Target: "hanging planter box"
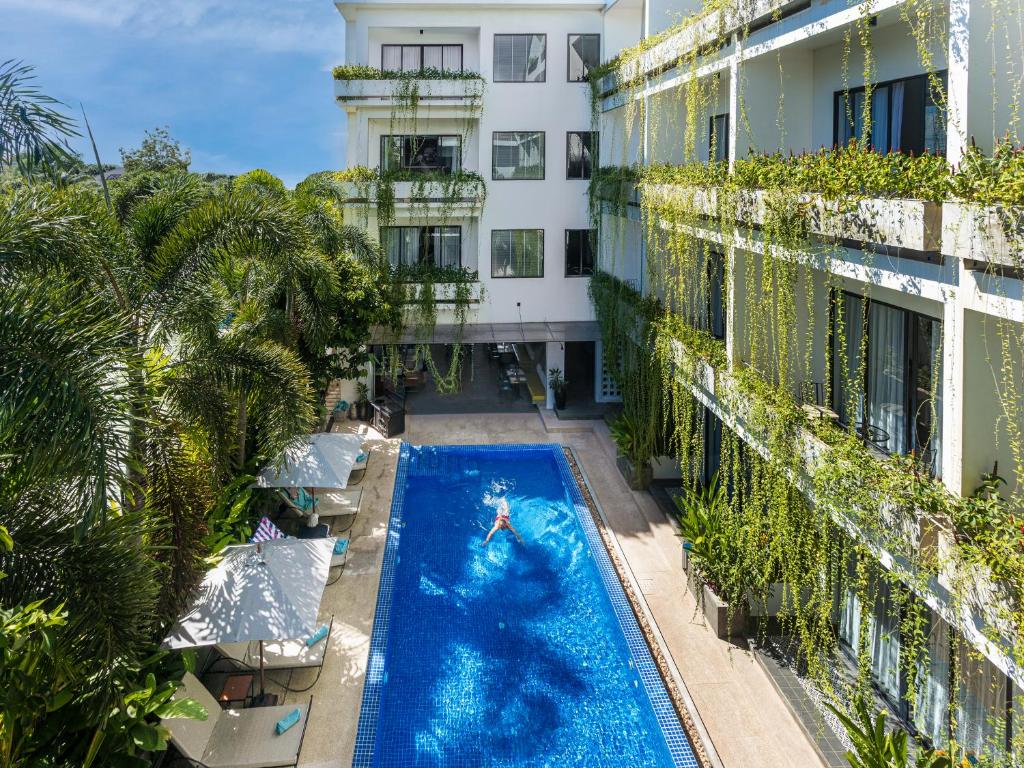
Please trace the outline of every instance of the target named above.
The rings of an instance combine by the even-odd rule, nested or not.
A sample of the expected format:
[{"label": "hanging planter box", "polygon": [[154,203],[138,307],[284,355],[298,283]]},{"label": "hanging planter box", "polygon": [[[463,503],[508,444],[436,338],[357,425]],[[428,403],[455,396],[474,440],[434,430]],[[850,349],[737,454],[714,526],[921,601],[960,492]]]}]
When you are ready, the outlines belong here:
[{"label": "hanging planter box", "polygon": [[[335,97],[341,104],[352,103],[379,105],[396,105],[409,101],[409,86],[406,80],[371,79],[373,80],[335,80]],[[455,106],[470,106],[479,102],[483,92],[483,81],[474,79],[446,79],[428,80],[424,79],[416,81],[417,92],[415,98],[419,104],[434,106],[444,105]]]},{"label": "hanging planter box", "polygon": [[[917,200],[873,198],[840,200],[826,200],[815,194],[796,195],[796,204],[803,210],[808,232],[823,237],[878,243],[916,251],[937,252],[942,244],[942,208],[939,204]],[[650,185],[648,191],[662,200],[676,199],[700,216],[716,220],[721,214],[719,200],[721,193],[717,188],[687,188],[668,185]],[[763,190],[740,190],[735,193],[735,199],[728,204],[736,207],[727,213],[741,223],[762,226],[768,221],[771,193]]]},{"label": "hanging planter box", "polygon": [[969,269],[981,268],[989,264],[1020,269],[1024,264],[1024,208],[1000,206],[982,206],[966,203],[951,202],[943,204],[943,252],[963,260]]}]

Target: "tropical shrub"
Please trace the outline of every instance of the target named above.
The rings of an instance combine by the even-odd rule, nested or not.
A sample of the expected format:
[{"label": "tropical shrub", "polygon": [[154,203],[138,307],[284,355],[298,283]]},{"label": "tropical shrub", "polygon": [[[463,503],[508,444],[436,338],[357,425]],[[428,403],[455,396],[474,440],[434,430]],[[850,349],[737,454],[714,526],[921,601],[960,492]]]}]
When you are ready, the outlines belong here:
[{"label": "tropical shrub", "polygon": [[338,65],[332,69],[333,78],[340,81],[349,80],[482,80],[482,75],[467,70],[453,71],[434,68],[424,68],[413,72],[384,70],[366,65]]}]

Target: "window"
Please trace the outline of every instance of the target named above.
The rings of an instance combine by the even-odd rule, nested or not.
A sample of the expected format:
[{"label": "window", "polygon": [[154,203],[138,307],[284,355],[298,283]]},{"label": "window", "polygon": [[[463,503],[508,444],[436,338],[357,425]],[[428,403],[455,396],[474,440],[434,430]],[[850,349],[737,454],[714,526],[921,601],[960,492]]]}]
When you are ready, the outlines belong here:
[{"label": "window", "polygon": [[463,46],[459,44],[439,44],[429,45],[407,44],[386,44],[381,46],[381,70],[393,72],[419,72],[425,70],[436,70],[444,72],[461,72],[463,68]]},{"label": "window", "polygon": [[566,230],[565,247],[565,277],[589,276],[593,275],[594,264],[593,253],[593,231],[588,229],[582,230]]},{"label": "window", "polygon": [[724,300],[725,265],[724,255],[716,251],[709,251],[707,258],[708,275],[707,308],[707,317],[708,329],[716,339],[724,339],[726,327]]},{"label": "window", "polygon": [[493,78],[494,82],[544,82],[546,78],[546,34],[496,34],[494,38],[494,55]]},{"label": "window", "polygon": [[431,266],[442,268],[459,268],[461,264],[461,228],[457,226],[390,226],[381,228],[380,241],[389,263],[393,267]]},{"label": "window", "polygon": [[[834,140],[837,145],[845,146],[853,139],[866,142],[877,151],[884,153],[891,151],[920,154],[924,152],[944,154],[946,141],[945,128],[945,113],[936,101],[927,74],[876,84],[871,93],[870,126],[864,126],[865,87],[835,92],[834,100]],[[944,88],[946,77],[945,71],[937,74]]]},{"label": "window", "polygon": [[568,59],[567,78],[569,82],[584,82],[588,80],[590,70],[598,66],[600,62],[600,34],[569,34],[568,39]]},{"label": "window", "polygon": [[526,278],[543,277],[544,230],[540,229],[527,229],[525,230],[493,230],[491,248],[492,278]]},{"label": "window", "polygon": [[941,321],[913,312],[844,292],[834,297],[832,308],[832,402],[841,424],[854,426],[865,442],[887,453],[903,454],[912,452],[937,475],[941,466]]},{"label": "window", "polygon": [[545,176],[545,134],[541,132],[494,132],[492,143],[492,180],[542,180]]},{"label": "window", "polygon": [[724,113],[710,117],[709,138],[709,161],[729,161],[729,113]]},{"label": "window", "polygon": [[405,170],[415,172],[436,172],[455,173],[461,169],[461,137],[456,135],[452,136],[424,136],[395,135],[381,137],[381,168],[385,171]]},{"label": "window", "polygon": [[594,157],[598,156],[598,134],[594,132],[568,132],[567,137],[567,179],[579,179],[583,180],[591,178]]}]

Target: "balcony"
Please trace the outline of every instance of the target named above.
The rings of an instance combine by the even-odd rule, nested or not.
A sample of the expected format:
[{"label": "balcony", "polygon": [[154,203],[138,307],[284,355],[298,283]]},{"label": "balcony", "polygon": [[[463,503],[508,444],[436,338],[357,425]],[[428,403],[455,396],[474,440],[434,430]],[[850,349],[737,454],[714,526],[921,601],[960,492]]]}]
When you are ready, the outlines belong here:
[{"label": "balcony", "polygon": [[991,267],[1021,270],[1024,265],[1024,208],[1008,206],[983,206],[975,204],[956,202],[948,202],[943,205],[943,220],[942,242],[943,252],[961,259],[969,270],[984,270]]},{"label": "balcony", "polygon": [[377,70],[371,67],[355,66],[337,67],[334,72],[336,101],[343,107],[377,107],[419,109],[474,110],[479,108],[484,90],[484,81],[477,74],[465,72],[452,74],[424,71],[421,76]]},{"label": "balcony", "polygon": [[441,215],[447,218],[459,218],[478,217],[482,211],[486,198],[486,184],[478,174],[465,172],[439,178],[437,174],[422,174],[422,178],[417,178],[415,173],[406,174],[401,180],[387,181],[374,171],[368,171],[364,180],[342,180],[342,186],[346,206],[364,206],[376,208],[379,216],[382,208],[392,207],[395,214]]},{"label": "balcony", "polygon": [[[820,195],[804,193],[796,196],[796,203],[810,234],[827,238],[877,244],[920,252],[938,252],[942,244],[943,207],[939,204],[920,200],[876,198],[841,200],[826,199]],[[716,219],[720,213],[720,191],[715,188],[692,188],[669,185],[651,185],[646,188],[657,199],[667,202],[676,199],[702,216]],[[737,222],[751,226],[763,226],[770,214],[771,193],[763,190],[741,191],[733,203]]]}]

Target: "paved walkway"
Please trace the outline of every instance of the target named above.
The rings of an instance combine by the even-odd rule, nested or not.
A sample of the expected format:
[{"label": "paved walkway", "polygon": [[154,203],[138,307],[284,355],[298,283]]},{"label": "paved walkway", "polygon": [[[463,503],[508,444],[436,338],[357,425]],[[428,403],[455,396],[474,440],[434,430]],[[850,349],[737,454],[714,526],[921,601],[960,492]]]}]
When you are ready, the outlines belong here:
[{"label": "paved walkway", "polygon": [[[548,432],[540,415],[503,414],[464,416],[409,416],[404,440],[416,444],[528,442],[557,442],[573,447],[635,577],[714,746],[725,768],[821,768],[822,762],[761,667],[749,652],[719,640],[707,629],[685,585],[674,528],[649,495],[630,491],[614,466],[614,448],[602,422],[561,422],[558,432]],[[326,589],[322,611],[335,614],[334,633],[321,680],[313,689],[314,703],[300,763],[301,768],[350,767],[399,446],[399,440],[388,441],[360,426],[375,450],[364,481],[364,506],[351,532],[349,564],[339,581]],[[289,701],[300,698],[308,694],[289,694]],[[351,430],[355,422],[345,422],[340,427]],[[296,674],[293,687],[303,679]]]}]

